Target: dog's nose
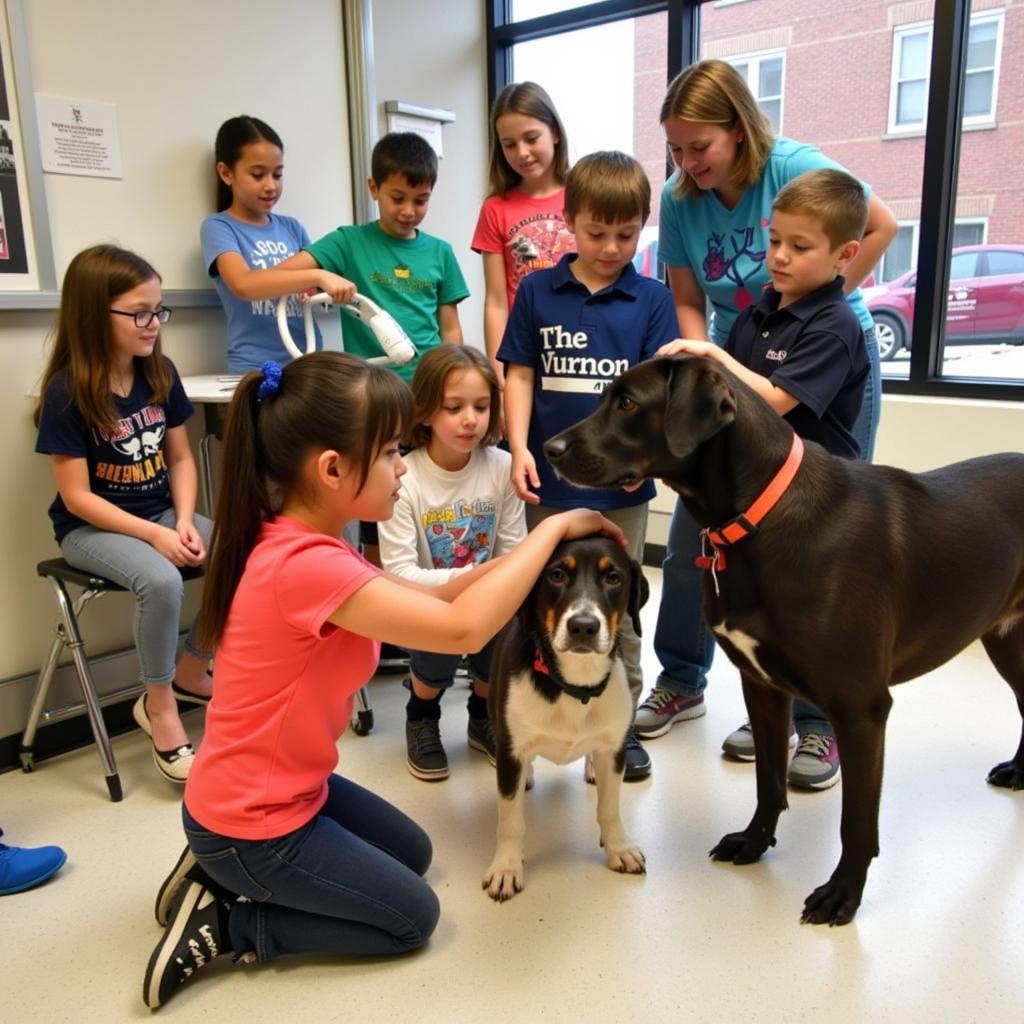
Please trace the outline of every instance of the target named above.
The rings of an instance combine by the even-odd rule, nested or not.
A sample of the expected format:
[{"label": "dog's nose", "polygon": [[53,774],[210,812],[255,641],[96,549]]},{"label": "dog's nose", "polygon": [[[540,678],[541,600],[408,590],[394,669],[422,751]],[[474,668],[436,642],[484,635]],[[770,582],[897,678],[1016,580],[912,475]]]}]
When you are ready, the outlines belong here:
[{"label": "dog's nose", "polygon": [[557,435],[544,443],[543,450],[547,458],[551,461],[555,460],[564,455],[568,447],[567,443],[564,439],[563,435]]},{"label": "dog's nose", "polygon": [[589,641],[598,635],[600,630],[600,622],[596,615],[586,613],[573,614],[568,620],[567,627],[570,637],[577,641]]}]

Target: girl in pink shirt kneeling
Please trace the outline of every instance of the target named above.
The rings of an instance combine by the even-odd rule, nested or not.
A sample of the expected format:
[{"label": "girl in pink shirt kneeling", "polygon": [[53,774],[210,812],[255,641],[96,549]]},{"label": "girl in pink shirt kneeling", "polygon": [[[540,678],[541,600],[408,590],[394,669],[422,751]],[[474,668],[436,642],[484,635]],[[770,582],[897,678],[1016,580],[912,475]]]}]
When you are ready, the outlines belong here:
[{"label": "girl in pink shirt kneeling", "polygon": [[394,373],[343,353],[320,351],[281,367],[271,361],[242,380],[231,404],[223,449],[222,485],[200,620],[206,640],[217,645],[215,694],[208,709],[204,739],[190,774],[182,810],[188,846],[159,892],[156,911],[167,930],[150,958],[142,993],[147,1006],[157,1007],[210,960],[229,953],[237,960],[266,962],[286,953],[386,954],[411,951],[427,941],[438,921],[439,901],[423,878],[433,855],[425,831],[389,803],[336,773],[337,743],[350,718],[353,695],[375,672],[380,642],[452,654],[482,648],[522,603],[558,541],[602,530],[624,542],[620,530],[593,511],[573,510],[543,521],[514,551],[434,588],[392,576],[366,562],[340,535],[348,521],[390,518],[406,471],[397,444],[411,417],[411,392]]}]

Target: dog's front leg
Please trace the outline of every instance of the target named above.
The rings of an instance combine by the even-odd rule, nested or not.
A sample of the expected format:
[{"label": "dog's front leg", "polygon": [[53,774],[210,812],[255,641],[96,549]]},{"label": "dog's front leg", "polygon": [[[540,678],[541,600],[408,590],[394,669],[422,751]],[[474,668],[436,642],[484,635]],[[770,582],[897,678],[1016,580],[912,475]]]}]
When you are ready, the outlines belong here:
[{"label": "dog's front leg", "polygon": [[713,859],[741,865],[756,862],[775,841],[775,831],[781,812],[787,808],[786,775],[789,751],[788,742],[792,712],[792,700],[789,695],[749,676],[744,671],[742,675],[743,691],[755,745],[757,792],[757,805],[753,817],[745,830],[725,835],[709,853]]},{"label": "dog's front leg", "polygon": [[838,864],[829,880],[814,890],[807,898],[801,917],[804,923],[842,925],[852,920],[860,904],[870,862],[879,850],[878,819],[884,755],[884,731],[892,699],[886,689],[870,712],[861,712],[854,721],[853,716],[831,711],[830,718],[835,729],[843,776],[841,827],[842,853]]},{"label": "dog's front leg", "polygon": [[613,751],[596,751],[593,756],[593,761],[597,791],[597,818],[600,830],[600,842],[605,851],[609,868],[618,872],[640,874],[646,871],[645,858],[638,846],[627,836],[622,825],[619,806],[623,769],[621,751],[618,756]]},{"label": "dog's front leg", "polygon": [[532,772],[532,760],[524,764],[509,754],[499,744],[497,757],[498,811],[497,846],[493,859],[482,880],[482,886],[493,899],[500,902],[511,898],[524,887],[524,861],[523,842],[525,831],[524,796],[528,778]]}]

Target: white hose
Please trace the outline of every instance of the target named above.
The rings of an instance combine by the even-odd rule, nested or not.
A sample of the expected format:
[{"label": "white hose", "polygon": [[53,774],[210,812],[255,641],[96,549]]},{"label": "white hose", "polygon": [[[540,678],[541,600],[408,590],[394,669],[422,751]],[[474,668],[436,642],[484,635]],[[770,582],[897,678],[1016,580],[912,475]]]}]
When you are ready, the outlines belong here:
[{"label": "white hose", "polygon": [[[349,304],[341,304],[340,309],[345,313],[363,322],[371,330],[386,354],[382,356],[368,359],[370,363],[382,364],[405,365],[415,357],[416,351],[406,333],[390,314],[366,296],[357,293]],[[326,293],[322,292],[309,297],[303,305],[303,313],[305,340],[305,353],[296,345],[289,328],[287,314],[288,296],[280,297],[277,306],[277,322],[282,342],[289,353],[295,358],[315,351],[316,345],[313,321],[313,305],[319,305],[325,309],[332,305],[332,298]]]}]

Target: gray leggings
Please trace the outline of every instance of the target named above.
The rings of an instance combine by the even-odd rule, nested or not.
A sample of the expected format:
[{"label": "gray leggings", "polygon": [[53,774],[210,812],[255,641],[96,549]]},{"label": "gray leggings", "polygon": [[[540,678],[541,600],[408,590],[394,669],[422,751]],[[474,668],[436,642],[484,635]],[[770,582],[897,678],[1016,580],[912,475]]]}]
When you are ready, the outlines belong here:
[{"label": "gray leggings", "polygon": [[[147,685],[168,684],[174,679],[179,628],[184,586],[179,570],[147,542],[119,533],[104,531],[88,525],[72,530],[61,541],[61,551],[68,563],[80,569],[101,575],[127,588],[136,596],[133,633],[140,664],[140,681]],[[210,658],[210,653],[199,650],[197,644],[197,622],[193,622],[185,643],[186,651],[200,658]],[[193,518],[196,528],[208,549],[213,525],[211,520],[198,514]],[[173,530],[177,520],[172,507],[153,520]]]}]

